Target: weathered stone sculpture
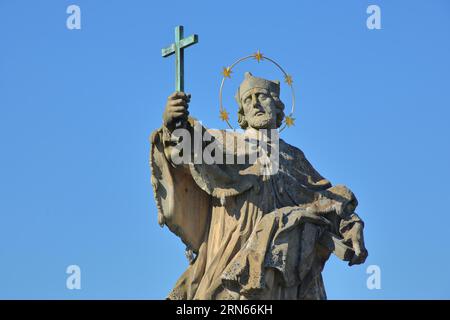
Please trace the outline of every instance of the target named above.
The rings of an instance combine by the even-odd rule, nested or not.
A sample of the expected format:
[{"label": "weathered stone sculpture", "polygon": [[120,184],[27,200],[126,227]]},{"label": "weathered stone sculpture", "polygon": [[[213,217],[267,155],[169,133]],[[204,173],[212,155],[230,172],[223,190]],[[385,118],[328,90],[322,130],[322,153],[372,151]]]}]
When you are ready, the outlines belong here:
[{"label": "weathered stone sculpture", "polygon": [[[223,147],[214,149],[214,158],[222,154],[236,160],[240,157],[250,158],[255,149],[247,145],[253,140],[260,141],[259,132],[279,127],[284,116],[284,106],[279,98],[280,90],[279,83],[255,77],[248,72],[237,93],[239,123],[244,133],[207,129],[187,115],[190,96],[182,92],[177,92],[169,96],[163,117],[163,126],[151,134],[151,161],[152,183],[158,210],[158,220],[161,226],[166,225],[186,244],[191,259],[190,264],[168,296],[169,299],[326,299],[321,272],[332,251],[351,265],[363,263],[367,256],[363,238],[363,222],[354,211],[358,203],[353,193],[344,186],[333,186],[314,169],[301,150],[281,140],[277,141],[277,170],[268,174],[262,168],[267,166],[267,161],[243,162],[236,161],[230,164],[197,161],[195,147],[183,150],[183,162],[173,160],[180,151],[177,145],[182,140],[176,130],[186,130],[190,135],[183,135],[183,141],[193,146],[195,142],[189,140],[196,134],[210,136],[200,144],[200,153],[214,142]],[[240,145],[228,147],[229,141],[246,141]],[[265,136],[270,146],[274,141],[269,133]]]}]

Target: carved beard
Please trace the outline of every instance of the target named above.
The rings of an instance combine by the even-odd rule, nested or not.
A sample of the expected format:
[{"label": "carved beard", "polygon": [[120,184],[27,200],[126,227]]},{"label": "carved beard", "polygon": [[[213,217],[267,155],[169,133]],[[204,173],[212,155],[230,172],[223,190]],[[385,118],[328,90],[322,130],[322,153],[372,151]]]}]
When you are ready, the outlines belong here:
[{"label": "carved beard", "polygon": [[249,126],[256,129],[268,129],[268,128],[273,120],[273,115],[268,113],[264,113],[264,114],[256,116],[256,115],[250,116],[252,117],[247,120]]}]

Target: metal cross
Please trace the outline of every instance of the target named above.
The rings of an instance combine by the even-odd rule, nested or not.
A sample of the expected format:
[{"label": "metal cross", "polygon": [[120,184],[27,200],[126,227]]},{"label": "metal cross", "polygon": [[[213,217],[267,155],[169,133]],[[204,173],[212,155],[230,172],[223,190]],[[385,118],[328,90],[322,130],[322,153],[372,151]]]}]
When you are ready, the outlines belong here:
[{"label": "metal cross", "polygon": [[177,91],[181,92],[184,91],[184,49],[198,42],[198,35],[195,34],[185,38],[183,38],[183,26],[177,26],[175,29],[175,43],[171,44],[169,47],[162,49],[162,56],[167,57],[175,53],[176,69],[176,82],[175,86]]}]

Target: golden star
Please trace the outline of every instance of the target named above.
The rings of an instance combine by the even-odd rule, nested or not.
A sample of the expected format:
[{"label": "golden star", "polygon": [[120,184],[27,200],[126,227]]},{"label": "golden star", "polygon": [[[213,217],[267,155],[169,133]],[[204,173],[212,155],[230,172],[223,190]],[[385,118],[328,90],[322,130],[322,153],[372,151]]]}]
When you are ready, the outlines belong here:
[{"label": "golden star", "polygon": [[222,73],[224,77],[226,77],[231,78],[231,74],[232,72],[230,67],[223,67],[223,69]]},{"label": "golden star", "polygon": [[285,78],[285,82],[290,86],[292,85],[293,81],[292,76],[290,75],[286,75]]},{"label": "golden star", "polygon": [[296,119],[290,116],[286,116],[285,122],[286,122],[287,127],[290,127],[294,125],[295,120]]},{"label": "golden star", "polygon": [[264,59],[263,55],[260,51],[259,49],[254,55],[253,55],[255,59],[256,59],[258,63],[262,60]]},{"label": "golden star", "polygon": [[229,120],[229,116],[228,112],[224,109],[221,111],[220,112],[220,119],[223,121],[227,121]]}]

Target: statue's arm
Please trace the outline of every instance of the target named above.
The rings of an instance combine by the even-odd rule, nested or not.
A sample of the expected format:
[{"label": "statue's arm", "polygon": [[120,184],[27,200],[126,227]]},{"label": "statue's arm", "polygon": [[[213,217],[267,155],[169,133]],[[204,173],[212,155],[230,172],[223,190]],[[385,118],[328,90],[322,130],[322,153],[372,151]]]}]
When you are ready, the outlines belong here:
[{"label": "statue's arm", "polygon": [[175,165],[170,158],[170,150],[174,145],[174,138],[172,134],[174,129],[164,123],[163,126],[153,132],[150,139],[151,143],[150,159],[151,173],[151,180],[158,211],[158,222],[161,226],[165,225],[183,241],[187,246],[197,253],[204,239],[209,221],[210,207],[210,196],[198,187],[192,177],[191,172],[181,165]]},{"label": "statue's arm", "polygon": [[337,234],[343,238],[343,242],[351,246],[355,254],[349,262],[349,265],[359,264],[364,263],[368,255],[367,249],[365,247],[363,231],[364,227],[364,222],[355,211],[358,204],[357,200],[352,191],[350,191],[346,186],[339,185],[328,188],[324,194],[333,204],[331,214],[336,216],[334,220],[336,224]]},{"label": "statue's arm", "polygon": [[365,247],[363,231],[364,227],[364,222],[355,211],[358,202],[352,191],[346,187],[341,185],[334,186],[317,171],[306,158],[301,150],[300,152],[302,171],[308,175],[310,183],[310,187],[321,189],[318,193],[319,197],[312,205],[312,209],[318,213],[326,216],[333,224],[335,229],[331,231],[342,238],[344,242],[351,246],[355,253],[348,265],[365,263],[368,253]]},{"label": "statue's arm", "polygon": [[[164,146],[164,153],[173,166],[186,166],[193,161],[196,146],[193,139],[197,136],[202,137],[206,129],[197,121],[194,118],[190,117],[188,109],[191,96],[183,92],[175,92],[168,97],[163,115],[163,124],[160,130],[162,131],[162,142]],[[199,143],[203,143],[201,138]],[[203,144],[200,150],[203,150]]]}]

